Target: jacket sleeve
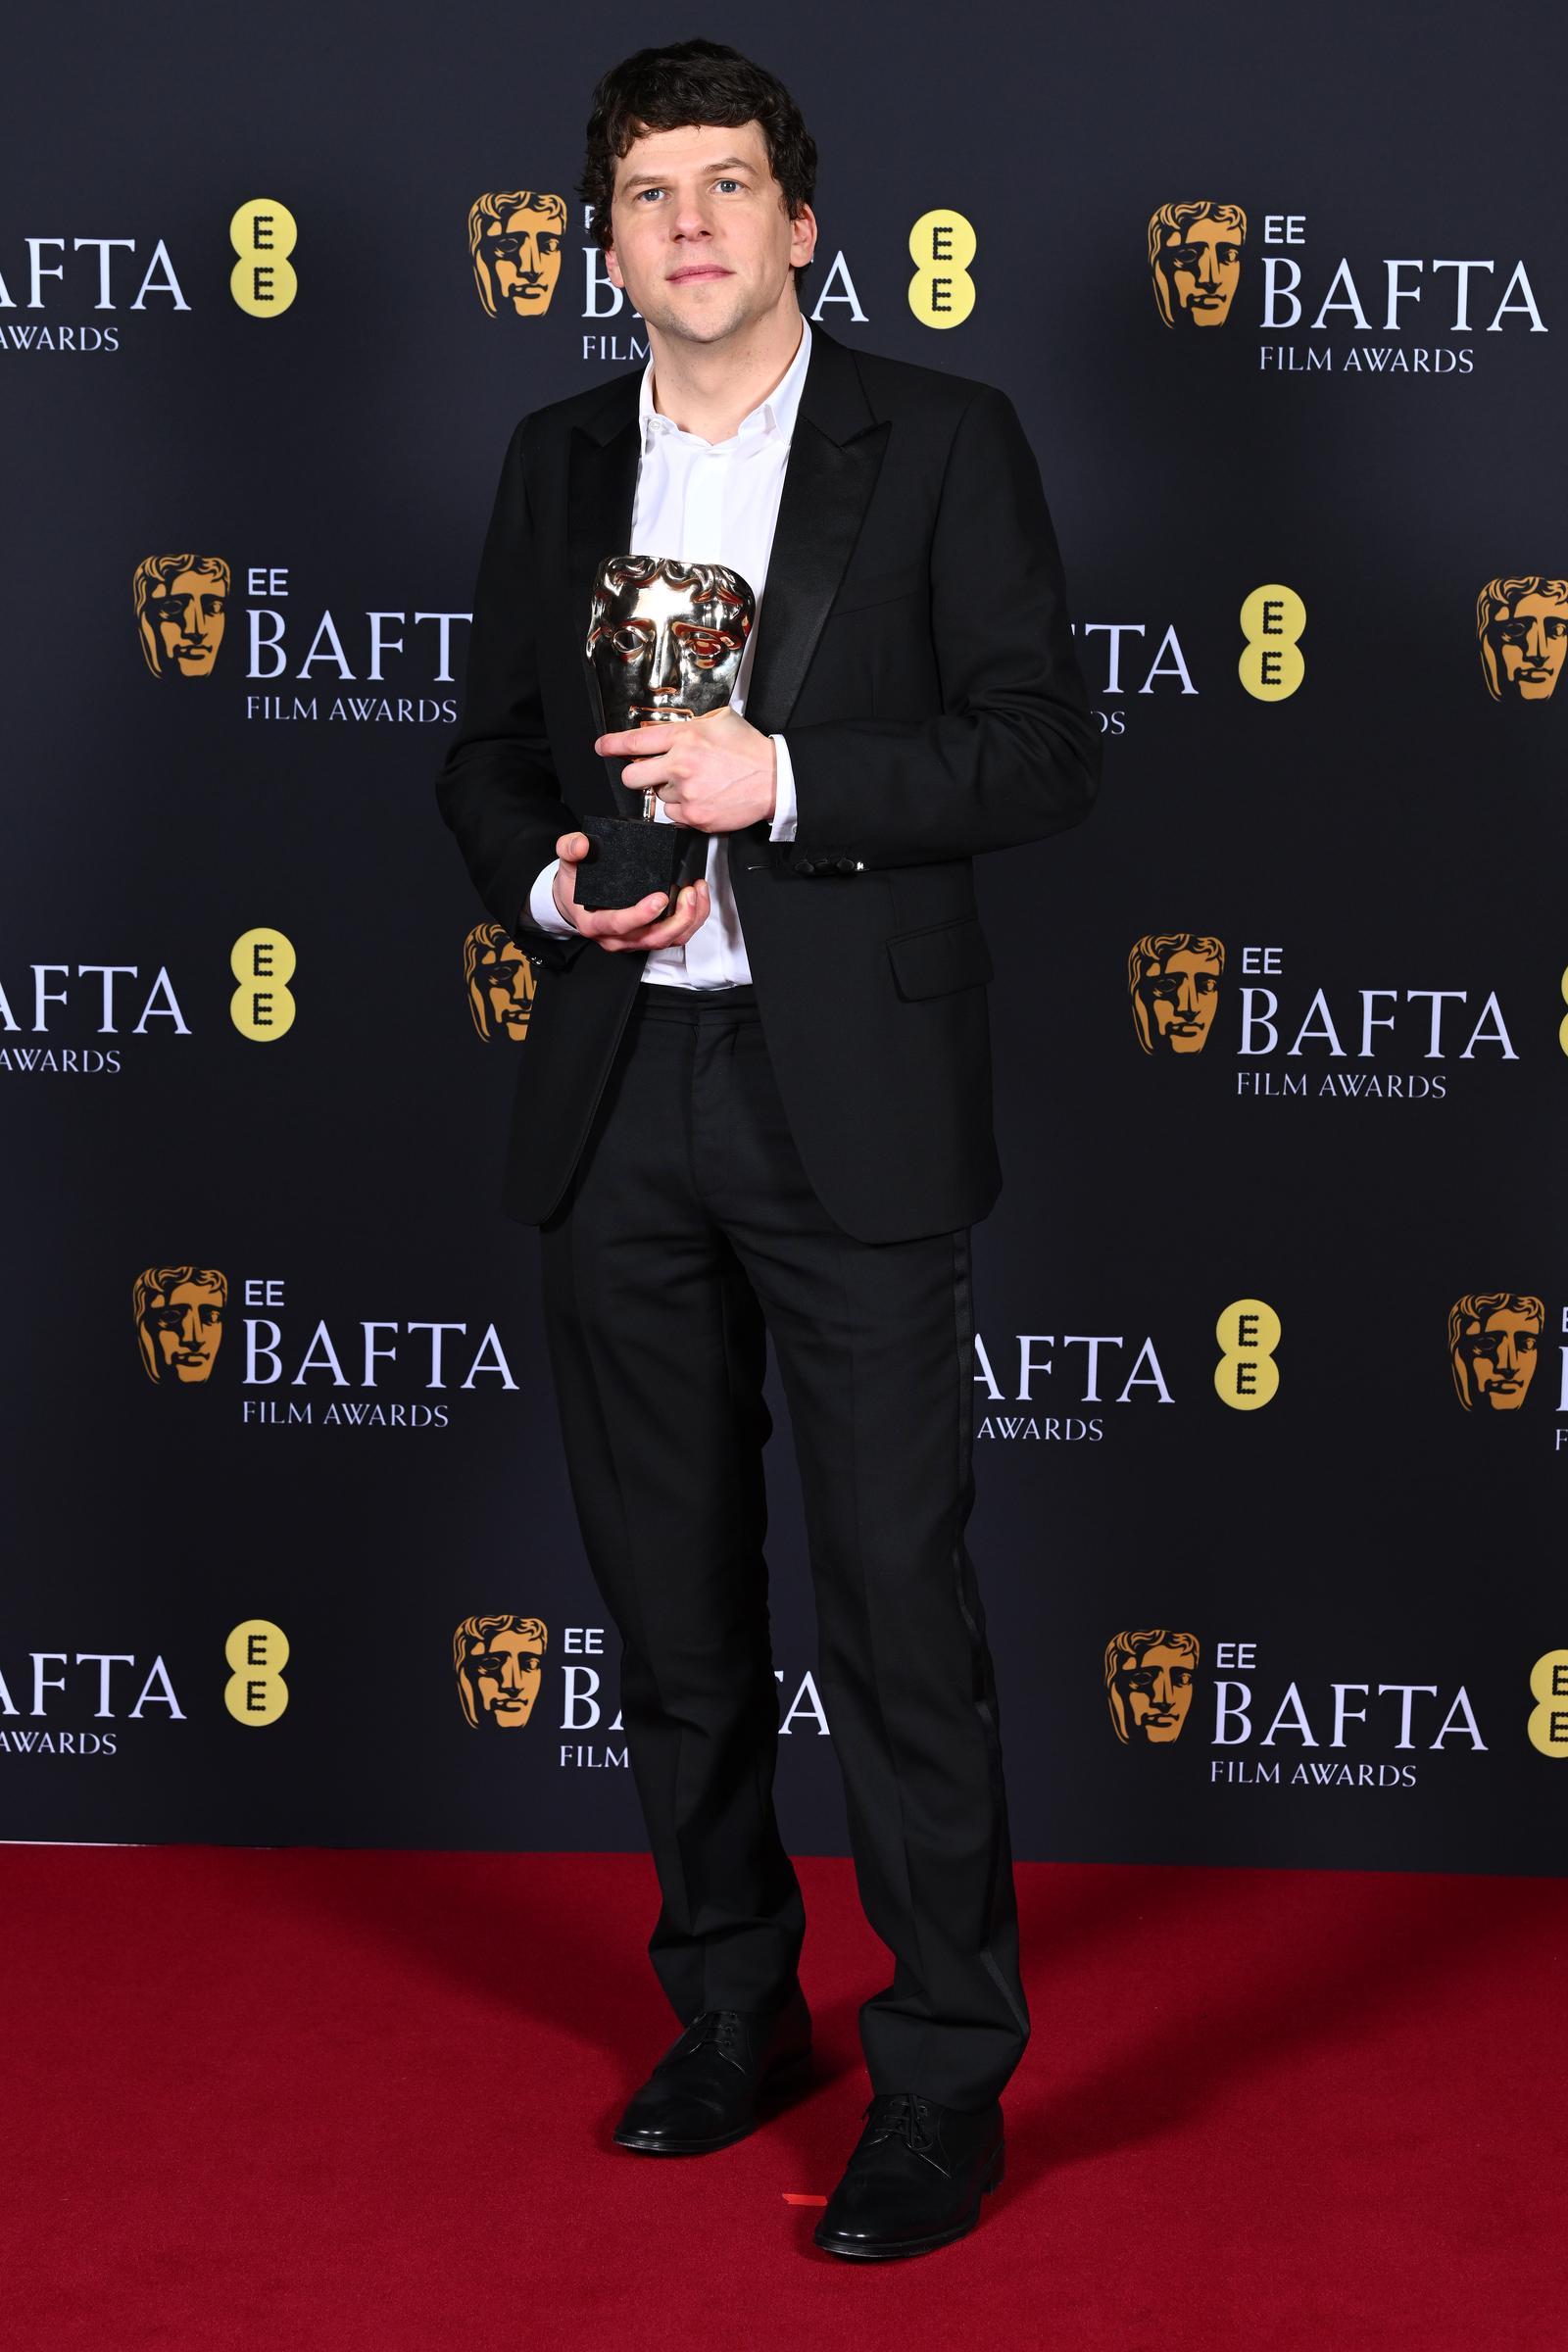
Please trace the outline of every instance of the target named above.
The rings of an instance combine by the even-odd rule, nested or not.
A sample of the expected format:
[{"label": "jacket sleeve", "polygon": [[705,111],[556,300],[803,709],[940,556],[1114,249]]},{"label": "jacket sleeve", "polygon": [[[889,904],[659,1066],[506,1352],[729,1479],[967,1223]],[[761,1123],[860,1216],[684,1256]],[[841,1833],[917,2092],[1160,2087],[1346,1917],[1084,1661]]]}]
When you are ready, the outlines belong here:
[{"label": "jacket sleeve", "polygon": [[516,428],[507,453],[477,578],[462,720],[435,786],[441,813],[455,834],[478,893],[493,916],[549,968],[568,965],[587,943],[549,936],[532,923],[527,906],[534,880],[554,858],[556,840],[579,821],[561,796],[545,725],[538,667],[539,580],[524,458],[527,419]]},{"label": "jacket sleeve", "polygon": [[1101,764],[1100,740],[1074,651],[1060,561],[1035,460],[1010,401],[991,387],[979,387],[957,422],[938,505],[931,548],[931,625],[944,706],[939,715],[917,719],[872,718],[787,727],[798,799],[797,845],[821,856],[823,845],[871,866],[956,858],[1033,841],[1078,822],[1095,799]]}]

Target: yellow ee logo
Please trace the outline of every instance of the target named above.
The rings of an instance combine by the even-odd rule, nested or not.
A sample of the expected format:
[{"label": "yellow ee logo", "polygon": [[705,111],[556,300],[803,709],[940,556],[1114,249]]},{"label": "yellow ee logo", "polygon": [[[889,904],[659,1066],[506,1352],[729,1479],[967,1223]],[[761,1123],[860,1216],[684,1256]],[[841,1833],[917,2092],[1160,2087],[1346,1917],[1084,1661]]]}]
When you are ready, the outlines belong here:
[{"label": "yellow ee logo", "polygon": [[238,257],[230,275],[231,294],[238,307],[255,318],[277,317],[291,306],[298,290],[296,273],[288,258],[297,242],[297,225],[290,209],[276,200],[252,199],[238,207],[229,224],[230,242]]},{"label": "yellow ee logo", "polygon": [[1277,1393],[1280,1374],[1273,1355],[1281,1340],[1281,1319],[1267,1303],[1252,1298],[1233,1301],[1219,1314],[1214,1333],[1223,1352],[1214,1372],[1214,1385],[1221,1401],[1235,1410],[1251,1411],[1266,1405]]},{"label": "yellow ee logo", "polygon": [[287,984],[296,970],[296,953],[290,940],[276,928],[265,927],[249,930],[234,943],[230,957],[231,970],[238,984],[230,1000],[230,1016],[238,1032],[252,1042],[272,1042],[286,1034],[294,1022],[297,1006]]},{"label": "yellow ee logo", "polygon": [[224,1690],[224,1704],[235,1721],[249,1725],[270,1725],[286,1710],[289,1693],[281,1675],[289,1656],[289,1642],[279,1627],[268,1620],[254,1619],[236,1625],[225,1640],[224,1656],[232,1672]]},{"label": "yellow ee logo", "polygon": [[1297,642],[1306,627],[1305,602],[1290,587],[1274,582],[1254,589],[1242,604],[1240,621],[1246,644],[1237,665],[1243,688],[1255,699],[1274,703],[1296,694],[1304,679],[1304,661]]},{"label": "yellow ee logo", "polygon": [[974,309],[975,287],[967,270],[977,251],[976,233],[966,217],[951,208],[938,208],[922,214],[909,232],[908,251],[916,269],[907,288],[909,306],[916,318],[929,328],[944,329],[961,324]]},{"label": "yellow ee logo", "polygon": [[1530,1690],[1537,1702],[1528,1719],[1527,1729],[1530,1741],[1541,1753],[1555,1757],[1568,1756],[1568,1649],[1557,1649],[1544,1654],[1535,1663],[1530,1676]]}]

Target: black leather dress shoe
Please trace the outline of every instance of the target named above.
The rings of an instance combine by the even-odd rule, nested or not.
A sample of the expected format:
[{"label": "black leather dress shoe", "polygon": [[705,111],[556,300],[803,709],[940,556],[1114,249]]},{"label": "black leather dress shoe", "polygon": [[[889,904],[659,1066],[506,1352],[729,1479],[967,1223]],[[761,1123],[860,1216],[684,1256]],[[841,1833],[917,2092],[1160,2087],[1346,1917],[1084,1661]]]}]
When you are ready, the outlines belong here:
[{"label": "black leather dress shoe", "polygon": [[656,2154],[700,2154],[723,2148],[748,2135],[763,2118],[760,2110],[803,2086],[809,2077],[811,2027],[806,2000],[797,1986],[784,2008],[768,2013],[711,2010],[700,2014],[660,2061],[651,2078],[631,2100],[613,2135],[616,2146]]},{"label": "black leather dress shoe", "polygon": [[965,2235],[979,2221],[983,2195],[1002,2180],[1004,2162],[1003,2117],[999,2103],[977,2113],[960,2112],[910,2092],[875,2096],[865,2110],[866,2128],[813,2235],[816,2246],[837,2254],[859,2259],[891,2259],[927,2253]]}]

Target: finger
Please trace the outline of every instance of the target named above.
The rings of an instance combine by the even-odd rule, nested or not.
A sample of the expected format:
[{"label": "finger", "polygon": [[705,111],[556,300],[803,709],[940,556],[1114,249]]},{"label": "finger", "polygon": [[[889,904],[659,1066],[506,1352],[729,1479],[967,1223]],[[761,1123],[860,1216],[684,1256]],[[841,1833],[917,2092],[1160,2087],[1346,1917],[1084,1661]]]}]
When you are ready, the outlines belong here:
[{"label": "finger", "polygon": [[647,722],[634,729],[603,735],[595,740],[595,751],[602,757],[639,757],[670,750],[680,740],[682,725],[655,722]]},{"label": "finger", "polygon": [[671,754],[642,757],[629,763],[623,772],[622,780],[626,789],[635,791],[648,790],[672,779]]},{"label": "finger", "polygon": [[571,832],[559,837],[556,846],[557,858],[570,863],[581,862],[588,855],[590,846],[587,836],[577,832]]},{"label": "finger", "polygon": [[601,943],[617,950],[629,951],[654,950],[683,945],[706,920],[709,910],[709,896],[706,882],[683,886],[672,909],[661,919],[641,923],[636,929]]},{"label": "finger", "polygon": [[658,892],[626,907],[579,911],[579,919],[592,937],[642,945],[642,935],[652,922],[666,918],[666,894]]}]

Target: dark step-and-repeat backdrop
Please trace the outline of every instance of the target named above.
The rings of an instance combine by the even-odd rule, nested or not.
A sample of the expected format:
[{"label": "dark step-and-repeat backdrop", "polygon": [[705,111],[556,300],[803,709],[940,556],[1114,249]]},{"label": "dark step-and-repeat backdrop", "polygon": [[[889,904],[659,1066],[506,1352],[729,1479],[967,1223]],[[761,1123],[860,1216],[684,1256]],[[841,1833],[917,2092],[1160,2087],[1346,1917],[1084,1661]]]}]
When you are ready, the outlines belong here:
[{"label": "dark step-and-repeat backdrop", "polygon": [[[1560,29],[1518,43],[1451,0],[1421,17],[1329,5],[1202,27],[1145,1],[1077,10],[845,12],[812,1],[737,32],[796,89],[823,152],[808,316],[851,345],[1003,384],[1032,435],[1067,560],[1081,655],[1108,755],[1100,808],[1072,835],[982,864],[1006,1191],[979,1242],[976,1552],[999,1664],[1016,1851],[1022,1856],[1556,1872],[1568,1759],[1568,1610],[1553,1508],[1568,1473],[1568,1244],[1559,1198],[1568,1022],[1561,845],[1568,717]],[[99,6],[14,27],[0,288],[10,584],[0,907],[0,1072],[7,1200],[6,1577],[0,1623],[0,1833],[9,1838],[614,1849],[641,1843],[609,1634],[576,1539],[540,1339],[533,1238],[497,1207],[510,1086],[527,1045],[532,966],[475,905],[431,792],[462,693],[472,579],[502,454],[517,415],[644,361],[643,325],[608,281],[574,190],[592,81],[627,49],[701,28],[621,6],[534,20],[495,6],[325,11],[289,4],[178,26]],[[782,1822],[799,1850],[846,1847],[786,1428],[772,1461]]]}]

